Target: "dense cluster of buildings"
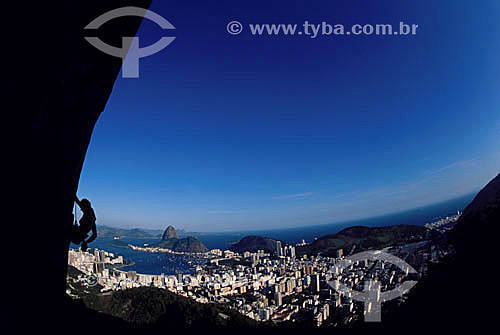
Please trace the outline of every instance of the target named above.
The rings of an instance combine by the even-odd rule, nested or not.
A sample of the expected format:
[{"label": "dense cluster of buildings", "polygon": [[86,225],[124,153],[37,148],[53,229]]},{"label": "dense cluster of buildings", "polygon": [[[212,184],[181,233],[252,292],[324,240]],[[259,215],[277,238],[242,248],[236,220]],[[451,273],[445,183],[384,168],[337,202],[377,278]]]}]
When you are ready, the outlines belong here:
[{"label": "dense cluster of buildings", "polygon": [[446,216],[446,217],[434,222],[425,224],[425,227],[430,229],[434,229],[438,230],[442,232],[452,229],[455,223],[457,222],[461,215],[460,211],[456,211],[458,213],[452,216]]},{"label": "dense cluster of buildings", "polygon": [[278,242],[275,253],[266,253],[261,250],[255,253],[247,252],[241,254],[226,250],[214,249],[205,254],[207,261],[204,266],[198,266],[193,274],[158,275],[140,274],[133,271],[124,271],[116,268],[123,263],[123,258],[104,251],[95,249],[92,253],[75,250],[70,250],[68,262],[88,276],[94,276],[102,291],[117,290],[142,286],[153,286],[169,290],[202,303],[222,303],[258,321],[308,320],[319,326],[330,318],[331,313],[336,311],[349,316],[342,322],[348,322],[357,317],[362,317],[363,307],[348,295],[341,295],[335,290],[339,283],[356,290],[362,291],[365,281],[376,279],[381,282],[384,290],[393,288],[405,278],[407,274],[389,265],[364,262],[356,262],[346,267],[342,249],[338,250],[336,257],[307,256],[297,257],[294,246],[283,246]]},{"label": "dense cluster of buildings", "polygon": [[102,277],[109,277],[110,273],[109,269],[106,268],[106,264],[113,265],[123,265],[124,261],[122,256],[116,256],[112,253],[102,250],[94,249],[94,252],[92,253],[79,250],[70,249],[68,256],[68,264],[74,266],[79,270],[86,274],[98,274]]}]

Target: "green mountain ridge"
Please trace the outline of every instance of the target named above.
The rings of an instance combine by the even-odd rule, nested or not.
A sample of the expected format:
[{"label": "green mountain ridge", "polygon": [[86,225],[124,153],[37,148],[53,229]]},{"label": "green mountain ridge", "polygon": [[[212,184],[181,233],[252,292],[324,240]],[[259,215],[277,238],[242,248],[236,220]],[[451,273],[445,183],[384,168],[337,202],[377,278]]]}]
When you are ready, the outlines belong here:
[{"label": "green mountain ridge", "polygon": [[[303,246],[297,246],[296,251],[299,256],[306,254],[311,255],[315,255],[319,253],[326,256],[335,256],[338,249],[343,249],[345,254],[355,247],[356,252],[371,249],[381,249],[388,246],[419,241],[436,239],[441,237],[440,233],[422,226],[410,225],[396,225],[394,226],[371,227],[361,226],[355,226],[347,228],[335,234],[331,234],[320,237],[310,244]],[[236,243],[231,246],[230,250],[241,253],[248,251],[253,252],[260,250],[271,253],[276,252],[277,240],[272,238],[253,235],[249,235],[244,237]],[[288,243],[281,241],[283,247]]]},{"label": "green mountain ridge", "polygon": [[437,239],[441,237],[441,233],[427,228],[423,226],[411,225],[396,225],[392,226],[373,227],[359,226],[355,226],[347,228],[335,234],[326,235],[319,238],[310,244],[303,246],[297,247],[297,254],[300,255],[306,254],[313,255],[320,253],[325,256],[335,256],[337,249],[343,249],[344,255],[348,254],[351,250],[358,252],[371,249],[381,249],[389,246],[420,241]]},{"label": "green mountain ridge", "polygon": [[[72,301],[73,308],[80,305],[82,309],[89,309],[85,313],[90,315],[94,311],[98,313],[117,330],[148,329],[158,329],[163,328],[172,330],[186,327],[193,328],[251,328],[259,326],[257,322],[235,311],[218,304],[203,304],[164,289],[149,287],[134,288],[112,292],[108,294],[98,294],[76,287],[79,299]],[[70,279],[76,279],[78,272],[73,270],[68,274]]]}]

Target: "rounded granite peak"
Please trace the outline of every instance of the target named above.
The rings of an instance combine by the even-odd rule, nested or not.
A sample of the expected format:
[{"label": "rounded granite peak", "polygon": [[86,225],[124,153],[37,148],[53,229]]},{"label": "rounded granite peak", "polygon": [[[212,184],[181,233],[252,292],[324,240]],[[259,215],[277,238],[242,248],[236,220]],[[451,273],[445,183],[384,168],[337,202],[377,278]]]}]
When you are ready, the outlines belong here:
[{"label": "rounded granite peak", "polygon": [[174,227],[170,225],[166,228],[166,229],[163,235],[162,240],[173,239],[178,239],[179,237],[179,236]]}]

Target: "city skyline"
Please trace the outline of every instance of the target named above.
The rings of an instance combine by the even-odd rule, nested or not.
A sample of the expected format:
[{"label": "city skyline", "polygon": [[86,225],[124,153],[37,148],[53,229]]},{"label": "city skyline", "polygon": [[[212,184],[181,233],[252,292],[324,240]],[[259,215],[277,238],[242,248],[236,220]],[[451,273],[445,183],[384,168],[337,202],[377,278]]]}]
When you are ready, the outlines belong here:
[{"label": "city skyline", "polygon": [[[419,232],[413,232],[404,238],[405,243],[389,245],[382,250],[362,252],[345,257],[343,248],[315,255],[305,252],[298,256],[295,249],[303,247],[308,243],[291,244],[277,240],[274,246],[265,246],[266,250],[236,252],[226,248],[215,248],[201,252],[177,252],[167,248],[146,245],[142,246],[127,245],[134,253],[169,254],[182,258],[182,262],[190,264],[189,269],[166,273],[161,268],[152,273],[142,273],[131,267],[134,257],[131,253],[127,261],[123,256],[95,248],[92,252],[71,248],[67,262],[81,273],[71,270],[70,282],[104,293],[142,287],[153,287],[166,290],[193,300],[201,304],[218,303],[228,306],[256,321],[313,321],[310,326],[332,325],[338,322],[348,324],[370,315],[370,321],[380,321],[381,303],[395,298],[380,299],[381,292],[387,295],[391,288],[400,305],[406,299],[403,293],[397,289],[397,285],[407,285],[404,279],[416,280],[427,273],[427,263],[437,263],[449,254],[449,247],[439,246],[437,235],[451,229],[460,217],[459,212],[455,216],[434,222]],[[378,291],[378,299],[375,295],[370,302],[364,301],[364,308],[358,303],[364,299],[354,298],[348,291]],[[76,300],[83,293],[70,284],[67,293]],[[413,265],[418,267],[419,272],[399,257],[407,258],[411,252]],[[330,317],[330,309],[338,312]]]}]

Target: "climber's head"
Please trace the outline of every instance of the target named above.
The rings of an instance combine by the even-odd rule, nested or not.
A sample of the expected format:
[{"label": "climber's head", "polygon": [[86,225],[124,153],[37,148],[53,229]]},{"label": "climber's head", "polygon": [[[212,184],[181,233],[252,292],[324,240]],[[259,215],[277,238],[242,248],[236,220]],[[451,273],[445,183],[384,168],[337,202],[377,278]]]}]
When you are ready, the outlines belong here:
[{"label": "climber's head", "polygon": [[91,204],[89,200],[84,198],[84,200],[83,198],[80,202],[82,206],[83,207],[87,209],[87,208],[91,208]]}]

